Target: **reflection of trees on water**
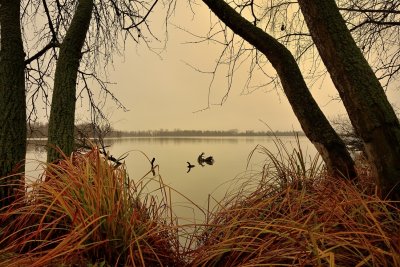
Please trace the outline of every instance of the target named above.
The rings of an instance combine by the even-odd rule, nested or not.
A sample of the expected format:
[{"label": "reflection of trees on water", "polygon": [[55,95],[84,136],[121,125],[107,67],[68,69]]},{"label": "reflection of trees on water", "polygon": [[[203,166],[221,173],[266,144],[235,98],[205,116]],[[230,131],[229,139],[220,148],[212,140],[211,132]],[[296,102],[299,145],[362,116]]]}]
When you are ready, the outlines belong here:
[{"label": "reflection of trees on water", "polygon": [[118,144],[127,142],[132,143],[142,143],[144,142],[162,145],[165,144],[171,144],[171,143],[179,145],[180,144],[189,144],[198,143],[213,144],[226,143],[235,144],[240,142],[240,139],[236,137],[231,138],[223,137],[166,137],[130,137],[126,138],[107,138],[104,140],[107,145]]},{"label": "reflection of trees on water", "polygon": [[[110,146],[114,144],[121,144],[125,143],[134,144],[144,144],[142,143],[161,145],[159,146],[171,144],[177,145],[194,144],[205,144],[209,145],[216,144],[233,144],[246,143],[250,144],[257,143],[264,143],[274,142],[274,138],[266,137],[243,137],[237,136],[239,137],[127,137],[109,138],[105,138],[104,141],[106,146]],[[29,138],[28,141],[27,152],[34,153],[46,153],[46,146],[47,138]],[[286,136],[282,136],[278,138],[285,140]],[[288,140],[292,140],[292,137],[288,137],[287,136]]]},{"label": "reflection of trees on water", "polygon": [[[177,145],[186,144],[220,144],[224,143],[227,144],[250,143],[257,143],[261,142],[263,143],[270,142],[274,142],[275,137],[260,137],[256,136],[252,137],[246,137],[239,136],[235,137],[130,137],[108,138],[103,139],[107,145],[119,144],[128,142],[129,143],[147,143],[160,145],[167,144],[173,144]],[[284,139],[292,140],[294,136],[279,136],[279,139]],[[299,137],[302,138],[302,136]]]},{"label": "reflection of trees on water", "polygon": [[46,147],[47,139],[28,139],[27,142],[27,152],[42,153],[46,153]]}]

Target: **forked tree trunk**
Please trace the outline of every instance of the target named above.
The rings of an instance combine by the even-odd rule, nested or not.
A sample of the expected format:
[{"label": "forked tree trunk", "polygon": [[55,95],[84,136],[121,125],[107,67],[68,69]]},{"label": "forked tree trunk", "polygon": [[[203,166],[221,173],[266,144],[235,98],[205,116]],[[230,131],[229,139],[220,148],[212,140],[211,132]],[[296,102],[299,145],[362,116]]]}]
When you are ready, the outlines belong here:
[{"label": "forked tree trunk", "polygon": [[[20,1],[0,0],[0,26],[1,32],[0,45],[0,131],[0,209],[6,205],[10,204],[15,200],[17,191],[23,189],[23,173],[25,169],[26,139],[27,132],[26,123],[26,112],[24,70],[24,55],[20,24]],[[5,176],[10,176],[7,178],[1,178]],[[18,173],[22,175],[14,175]]]},{"label": "forked tree trunk", "polygon": [[349,115],[351,122],[357,133],[363,140],[366,152],[375,172],[382,197],[400,201],[400,124],[390,104],[380,83],[349,32],[334,0],[298,0],[299,4],[312,37],[322,59],[336,87]]},{"label": "forked tree trunk", "polygon": [[322,157],[329,171],[334,175],[352,179],[356,177],[356,173],[353,160],[349,154],[344,143],[332,127],[320,109],[310,93],[299,68],[293,56],[287,48],[271,36],[245,19],[226,3],[222,0],[203,0],[218,18],[228,26],[233,31],[255,47],[267,57],[277,72],[282,84],[285,93],[289,101],[294,112],[298,119],[305,134],[314,145]]},{"label": "forked tree trunk", "polygon": [[89,26],[92,14],[93,4],[93,0],[80,0],[70,26],[60,47],[60,52],[56,68],[53,93],[49,123],[48,136],[48,144],[47,161],[52,162],[60,158],[60,154],[57,149],[68,155],[74,150],[74,128],[75,114],[76,92],[76,85],[78,70],[82,54],[81,53]]}]

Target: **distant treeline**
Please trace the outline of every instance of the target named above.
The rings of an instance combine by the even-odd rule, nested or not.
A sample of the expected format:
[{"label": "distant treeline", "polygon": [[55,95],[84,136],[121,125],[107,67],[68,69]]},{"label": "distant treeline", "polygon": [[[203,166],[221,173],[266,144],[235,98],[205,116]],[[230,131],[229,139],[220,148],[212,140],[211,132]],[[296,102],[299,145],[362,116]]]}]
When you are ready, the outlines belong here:
[{"label": "distant treeline", "polygon": [[[156,130],[121,131],[116,130],[109,126],[105,127],[94,127],[94,124],[89,123],[75,125],[75,135],[77,138],[88,137],[100,137],[104,138],[111,137],[154,137],[198,136],[275,136],[285,136],[304,135],[304,132],[294,131],[256,131],[250,130],[244,131],[240,131],[236,129],[226,130],[183,130],[179,129],[171,130],[162,129]],[[43,138],[47,137],[48,125],[43,123],[34,123],[29,125],[28,129],[28,138]]]}]

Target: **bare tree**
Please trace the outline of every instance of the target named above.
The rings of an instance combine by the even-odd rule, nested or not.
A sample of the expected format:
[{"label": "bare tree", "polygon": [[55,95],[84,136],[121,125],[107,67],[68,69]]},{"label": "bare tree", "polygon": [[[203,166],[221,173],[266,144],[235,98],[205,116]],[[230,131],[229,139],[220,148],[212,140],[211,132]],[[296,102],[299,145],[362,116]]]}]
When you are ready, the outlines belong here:
[{"label": "bare tree", "polygon": [[393,109],[388,100],[382,87],[371,68],[354,41],[342,17],[334,0],[298,0],[314,42],[347,110],[350,119],[358,135],[362,138],[366,152],[374,170],[382,197],[400,201],[400,124]]},{"label": "bare tree", "polygon": [[20,1],[16,1],[0,0],[0,29],[1,27],[0,48],[0,209],[14,201],[17,196],[18,191],[23,190],[23,173],[25,169],[26,137],[27,132],[26,121],[26,114],[24,72],[24,53],[20,25]]},{"label": "bare tree", "polygon": [[[307,7],[311,8],[317,5],[316,1],[290,1],[276,0],[260,3],[251,0],[230,2],[227,6],[236,10],[241,17],[245,18],[260,29],[255,35],[260,35],[268,30],[274,33],[276,39],[280,41],[294,53],[298,64],[302,64],[306,61],[313,64],[306,66],[312,81],[323,76],[329,71],[343,101],[346,107],[356,131],[364,141],[369,157],[379,179],[377,183],[381,190],[382,196],[398,200],[397,186],[399,182],[398,168],[395,162],[399,162],[397,156],[399,144],[396,140],[398,135],[398,122],[379,82],[380,79],[384,86],[390,86],[398,78],[399,50],[399,25],[398,21],[399,11],[399,4],[392,1],[354,1],[348,0],[338,1],[343,5],[339,7],[346,16],[348,29],[333,0],[328,1],[335,6],[335,16],[339,14],[342,26],[329,26],[324,23],[331,17],[332,5],[328,8],[325,3],[317,4],[319,8],[305,19],[303,15],[306,11],[299,7],[307,2]],[[237,42],[234,55],[230,55],[228,63],[237,62],[239,57],[245,58],[251,58],[253,68],[263,71],[263,67],[265,63],[257,52],[254,52],[252,47],[247,47]],[[237,33],[237,27],[250,28],[249,23],[238,21],[229,24],[229,12],[221,7],[223,3],[217,4],[213,1],[202,1],[209,5],[220,5],[216,8],[211,8],[214,13],[220,12],[219,18]],[[336,29],[335,43],[324,39],[328,34],[321,32],[308,32],[309,23],[313,23],[314,27],[324,25],[325,29]],[[375,40],[375,44],[368,47],[362,46],[364,38]],[[363,51],[375,68],[373,72],[368,64],[362,56]],[[325,64],[331,64],[337,63],[335,67],[325,69],[320,59],[320,53]],[[367,88],[364,97],[358,96],[362,89],[360,87]],[[360,47],[358,47],[349,33],[351,30]],[[232,39],[227,42],[222,41],[225,51]],[[379,140],[377,133],[382,130],[380,136],[387,141]],[[358,81],[358,90],[356,85],[348,80]],[[347,51],[346,56],[341,56],[339,52]],[[233,71],[227,76],[232,79]],[[216,39],[211,33],[208,37]],[[339,37],[343,32],[346,37]],[[318,9],[326,11],[318,13]],[[272,78],[272,82],[276,84],[276,80]],[[261,51],[257,46],[253,44],[255,48]],[[380,77],[377,80],[374,73]],[[354,89],[349,89],[351,83]],[[225,11],[218,11],[219,7]],[[344,61],[338,63],[339,58]],[[268,58],[270,62],[274,65],[273,61]],[[359,129],[354,125],[358,124]],[[347,93],[343,94],[346,89]]]},{"label": "bare tree", "polygon": [[356,172],[354,168],[354,163],[347,150],[343,142],[331,126],[310,93],[299,68],[294,58],[288,49],[274,38],[244,18],[223,0],[202,0],[213,12],[222,21],[233,31],[256,48],[259,51],[269,60],[279,76],[284,91],[306,135],[314,145],[323,158],[331,174],[351,179],[356,177]]},{"label": "bare tree", "polygon": [[93,0],[80,0],[65,37],[60,47],[60,52],[56,68],[53,93],[49,123],[48,142],[47,161],[52,162],[60,158],[59,149],[67,155],[73,152],[74,146],[74,134],[76,87],[76,83],[81,56],[81,50],[83,46],[89,26],[92,15],[93,6],[94,4]]},{"label": "bare tree", "polygon": [[[400,56],[400,30],[399,23],[400,17],[399,2],[388,0],[337,0],[339,7],[356,42],[373,69],[385,89],[397,89],[396,85],[399,77]],[[321,86],[327,77],[327,72],[311,37],[297,1],[283,0],[260,1],[250,0],[240,0],[228,2],[234,9],[254,25],[268,33],[291,51],[299,65],[303,67],[303,76],[310,87]],[[226,94],[222,99],[221,104],[227,99],[234,77],[233,73],[239,68],[244,66],[243,61],[250,62],[249,76],[243,90],[244,94],[262,88],[282,88],[275,74],[268,71],[268,60],[252,46],[224,30],[224,26],[219,22],[215,22],[211,20],[210,31],[206,36],[193,35],[201,41],[212,41],[222,46],[222,52],[215,67],[210,71],[200,70],[204,73],[210,73],[214,75],[221,70],[221,65],[227,65],[228,88]],[[264,76],[267,81],[263,84],[252,78]],[[333,96],[336,101],[341,99],[337,96]]]},{"label": "bare tree", "polygon": [[[348,28],[357,44],[373,69],[377,77],[385,88],[396,89],[394,81],[398,81],[400,72],[400,49],[398,44],[400,43],[400,5],[399,1],[385,0],[335,0]],[[276,38],[291,50],[300,64],[304,61],[308,62],[308,66],[310,77],[313,81],[320,77],[324,77],[325,72],[325,68],[321,67],[319,55],[312,39],[297,1],[283,0],[274,0],[260,3],[256,1],[243,0],[236,5],[247,11],[242,13],[249,13],[253,14],[252,19],[255,25],[269,32]]]},{"label": "bare tree", "polygon": [[[400,29],[398,21],[400,21],[400,5],[398,1],[386,0],[336,0],[355,41],[372,67],[378,78],[385,89],[396,90],[396,85],[399,80],[400,50],[398,43],[400,43]],[[300,66],[304,67],[303,75],[309,87],[320,86],[327,77],[327,72],[311,37],[297,1],[283,0],[260,1],[250,0],[228,2],[236,11],[253,24],[268,33],[288,48],[295,57]],[[227,60],[237,58],[237,63],[246,60],[251,62],[249,79],[243,91],[249,92],[272,85],[280,89],[279,80],[264,67],[269,64],[263,59],[263,54],[253,51],[254,47],[243,44],[238,40],[233,39],[224,33],[225,36],[221,37],[221,28],[218,22],[210,26],[211,30],[206,38],[213,40],[220,44],[235,42],[235,49],[224,49]],[[263,74],[269,83],[259,84],[252,78]],[[232,72],[227,74],[229,81],[233,80]],[[226,59],[219,58],[219,63],[227,63]],[[237,68],[243,64],[239,63],[231,66]],[[230,84],[226,93],[229,94]],[[226,100],[226,95],[222,100],[222,102]],[[341,99],[335,95],[335,99]],[[214,68],[211,72],[215,72]]]},{"label": "bare tree", "polygon": [[[125,41],[129,39],[138,42],[142,42],[150,48],[149,40],[155,39],[148,24],[147,19],[159,0],[141,1],[127,1],[105,0],[93,1],[93,9],[89,17],[86,13],[86,19],[91,20],[85,37],[82,42],[76,42],[78,36],[86,31],[84,26],[77,30],[72,29],[73,23],[79,21],[77,18],[78,12],[87,1],[80,1],[72,0],[68,1],[26,0],[23,15],[25,21],[39,17],[41,13],[45,19],[37,20],[33,29],[37,33],[32,42],[28,37],[28,28],[33,26],[26,26],[25,39],[28,57],[25,61],[27,65],[27,80],[29,91],[29,103],[31,103],[31,111],[28,117],[35,119],[36,113],[35,105],[37,100],[41,98],[49,105],[49,96],[52,90],[52,78],[55,77],[49,129],[49,150],[48,159],[52,162],[58,155],[53,148],[57,146],[68,155],[73,149],[73,129],[75,106],[76,100],[86,96],[89,102],[92,118],[97,117],[106,118],[101,109],[107,98],[111,98],[121,108],[127,110],[108,88],[110,84],[105,78],[107,64],[112,63],[112,58],[115,53],[120,53]],[[71,69],[67,71],[66,67],[71,66],[67,61],[73,59],[79,65],[76,71]],[[75,51],[75,55],[69,54],[72,46],[68,42],[81,45],[79,52]],[[95,95],[93,83],[100,89],[100,93]],[[70,78],[65,77],[70,70]],[[72,90],[72,83],[77,85]],[[71,89],[66,91],[66,87]],[[67,119],[69,123],[64,123]]]},{"label": "bare tree", "polygon": [[337,4],[352,36],[365,57],[368,61],[384,88],[394,85],[394,82],[399,80],[400,70],[400,1],[382,0],[338,0]]}]

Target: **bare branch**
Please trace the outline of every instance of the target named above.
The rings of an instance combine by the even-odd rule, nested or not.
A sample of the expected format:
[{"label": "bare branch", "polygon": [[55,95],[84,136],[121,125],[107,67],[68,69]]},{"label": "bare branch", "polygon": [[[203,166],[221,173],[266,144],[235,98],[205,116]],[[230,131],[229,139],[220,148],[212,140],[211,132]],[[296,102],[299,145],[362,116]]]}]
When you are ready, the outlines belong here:
[{"label": "bare branch", "polygon": [[381,9],[368,9],[350,8],[343,7],[338,9],[341,11],[355,12],[364,13],[377,13],[394,14],[400,14],[400,10]]},{"label": "bare branch", "polygon": [[59,46],[59,44],[54,42],[52,42],[48,44],[39,51],[36,54],[29,58],[24,61],[25,65],[27,65],[31,63],[32,61],[36,60],[42,56],[49,50],[53,48],[58,48]]},{"label": "bare branch", "polygon": [[58,43],[57,34],[54,28],[53,24],[48,7],[46,1],[47,0],[42,0],[43,5],[48,22],[48,25],[52,34],[52,40],[54,43]]}]

